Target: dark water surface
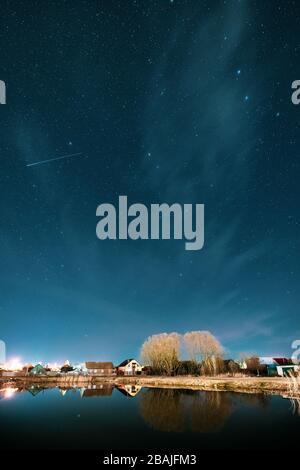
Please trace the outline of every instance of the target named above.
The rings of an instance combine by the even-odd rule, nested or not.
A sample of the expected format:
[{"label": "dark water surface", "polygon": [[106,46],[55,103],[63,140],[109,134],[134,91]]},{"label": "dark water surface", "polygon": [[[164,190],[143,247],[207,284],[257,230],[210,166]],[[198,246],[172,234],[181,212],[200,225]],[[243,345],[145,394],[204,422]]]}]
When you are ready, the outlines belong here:
[{"label": "dark water surface", "polygon": [[0,394],[0,447],[20,449],[99,449],[103,450],[124,449],[149,449],[153,450],[166,449],[175,450],[184,449],[265,448],[269,445],[290,448],[298,445],[300,434],[300,417],[297,413],[297,404],[279,396],[254,395],[223,392],[206,392],[183,390],[157,389],[141,389],[129,388],[121,390],[105,387],[97,390],[73,389],[69,390],[51,389],[43,390],[36,388],[21,391],[14,389],[2,390]]}]

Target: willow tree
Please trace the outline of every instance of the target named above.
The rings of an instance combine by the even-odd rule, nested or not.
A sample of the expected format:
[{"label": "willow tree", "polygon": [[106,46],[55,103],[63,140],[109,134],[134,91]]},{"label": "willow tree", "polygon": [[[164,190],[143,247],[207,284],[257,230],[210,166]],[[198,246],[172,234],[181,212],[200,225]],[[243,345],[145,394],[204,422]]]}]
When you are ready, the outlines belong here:
[{"label": "willow tree", "polygon": [[154,371],[156,373],[171,375],[178,367],[180,347],[180,336],[176,333],[164,333],[151,336],[143,343],[141,350],[141,359],[150,366]]},{"label": "willow tree", "polygon": [[183,339],[184,344],[189,356],[191,360],[197,363],[201,363],[202,372],[205,374],[216,374],[218,366],[218,361],[222,355],[223,349],[220,343],[215,336],[208,331],[191,331],[184,334]]}]

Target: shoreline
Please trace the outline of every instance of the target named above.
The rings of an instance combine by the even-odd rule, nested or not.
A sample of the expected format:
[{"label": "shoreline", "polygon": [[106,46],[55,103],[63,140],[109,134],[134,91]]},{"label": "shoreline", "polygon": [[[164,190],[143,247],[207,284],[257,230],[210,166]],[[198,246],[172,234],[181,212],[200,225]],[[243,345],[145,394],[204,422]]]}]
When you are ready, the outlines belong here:
[{"label": "shoreline", "polygon": [[0,377],[0,387],[4,386],[15,386],[18,388],[26,388],[29,386],[35,386],[45,388],[53,388],[57,387],[70,388],[89,388],[93,387],[97,388],[97,385],[110,385],[116,387],[121,387],[125,385],[132,385],[151,388],[161,388],[186,389],[204,391],[223,391],[243,393],[258,393],[283,395],[290,394],[292,389],[294,395],[300,396],[300,386],[296,393],[292,382],[289,378],[275,377],[205,377],[183,376],[171,377],[157,376],[72,376],[67,376],[50,377],[46,376],[24,377]]}]

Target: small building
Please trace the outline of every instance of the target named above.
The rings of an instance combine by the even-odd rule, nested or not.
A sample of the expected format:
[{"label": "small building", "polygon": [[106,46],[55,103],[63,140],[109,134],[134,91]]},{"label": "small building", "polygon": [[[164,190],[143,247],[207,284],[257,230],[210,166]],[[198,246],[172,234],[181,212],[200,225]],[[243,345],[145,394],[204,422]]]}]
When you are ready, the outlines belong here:
[{"label": "small building", "polygon": [[85,364],[80,363],[75,365],[74,364],[73,370],[74,368],[73,372],[74,374],[83,375],[87,374],[88,372],[87,368],[86,368]]},{"label": "small building", "polygon": [[85,363],[87,371],[90,374],[106,376],[109,375],[115,375],[116,371],[116,369],[113,364],[112,362],[87,362]]},{"label": "small building", "polygon": [[298,375],[300,371],[300,366],[296,365],[294,365],[288,364],[290,365],[284,365],[278,366],[276,367],[278,376],[282,377]]},{"label": "small building", "polygon": [[273,357],[268,356],[264,357],[259,357],[260,363],[260,364],[265,365],[267,368],[267,375],[271,377],[288,375],[287,374],[287,370],[292,370],[296,371],[298,369],[294,369],[294,366],[291,360],[291,359],[283,357]]},{"label": "small building", "polygon": [[19,371],[12,371],[4,370],[1,372],[1,376],[6,377],[13,378],[11,377],[16,377],[21,375],[21,372]]},{"label": "small building", "polygon": [[132,359],[127,359],[117,366],[117,371],[119,375],[140,375],[142,372],[142,367],[140,363],[134,359],[130,358]]},{"label": "small building", "polygon": [[25,364],[22,369],[23,372],[25,376],[27,376],[31,370],[32,370],[34,366],[33,365],[29,363],[30,364]]},{"label": "small building", "polygon": [[73,366],[72,366],[68,363],[67,365],[67,363],[63,365],[60,370],[61,373],[66,373],[64,374],[71,372],[73,372],[74,369]]},{"label": "small building", "polygon": [[29,375],[46,375],[47,373],[46,369],[40,364],[38,364],[30,370]]}]

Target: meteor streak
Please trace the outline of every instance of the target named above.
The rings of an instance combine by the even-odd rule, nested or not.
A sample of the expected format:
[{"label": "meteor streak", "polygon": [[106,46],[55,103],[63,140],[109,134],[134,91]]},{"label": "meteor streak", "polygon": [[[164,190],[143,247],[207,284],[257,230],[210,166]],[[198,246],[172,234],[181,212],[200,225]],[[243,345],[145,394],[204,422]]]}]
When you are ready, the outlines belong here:
[{"label": "meteor streak", "polygon": [[27,164],[26,167],[29,167],[46,163],[53,161],[69,158],[82,155],[82,152],[77,153],[71,154],[70,154],[45,160],[32,163]]}]

